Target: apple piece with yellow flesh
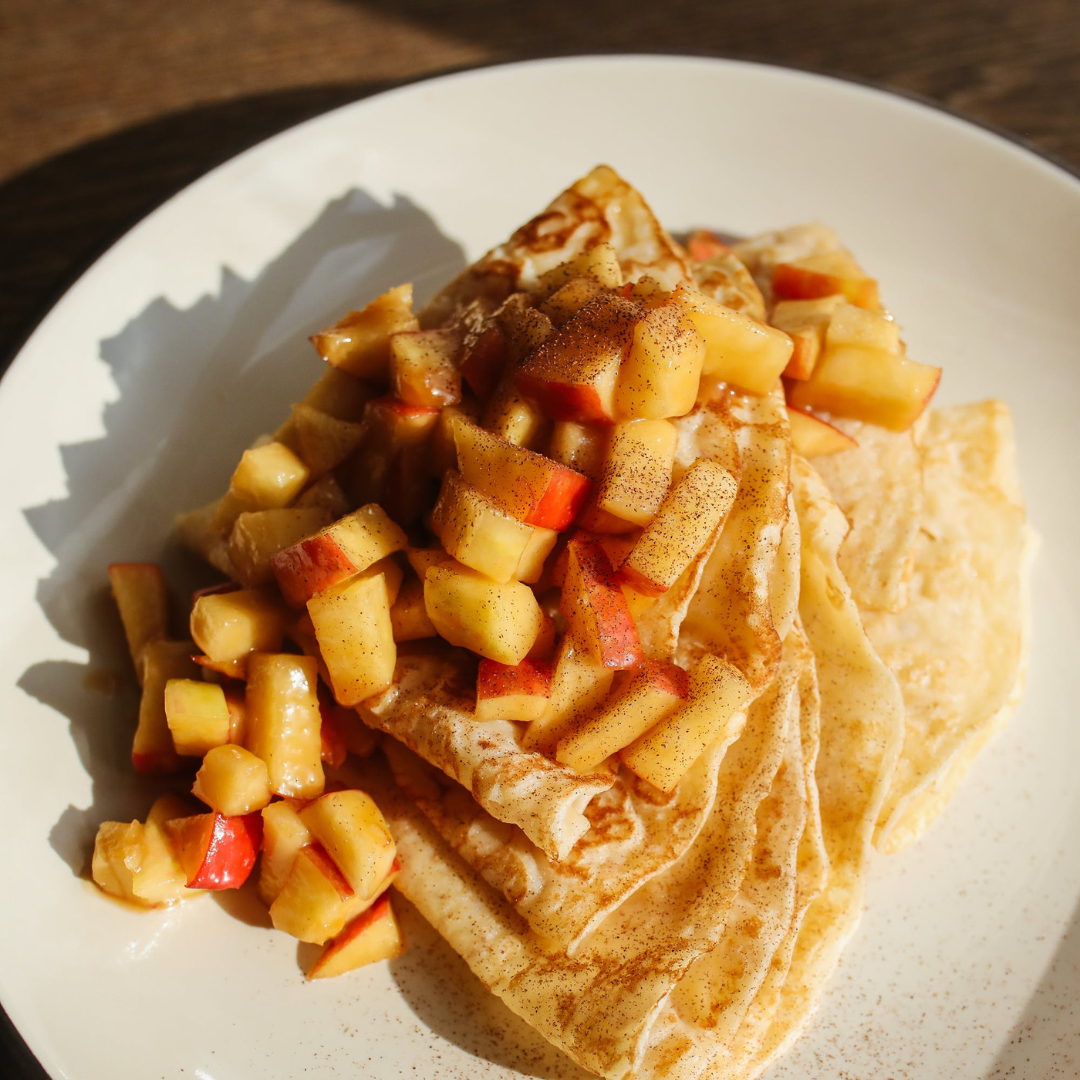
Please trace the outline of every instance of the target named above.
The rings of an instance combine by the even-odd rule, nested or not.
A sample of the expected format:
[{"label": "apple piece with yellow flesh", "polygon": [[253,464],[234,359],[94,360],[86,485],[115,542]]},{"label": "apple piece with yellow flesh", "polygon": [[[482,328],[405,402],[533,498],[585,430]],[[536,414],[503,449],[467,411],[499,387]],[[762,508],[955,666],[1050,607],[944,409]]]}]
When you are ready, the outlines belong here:
[{"label": "apple piece with yellow flesh", "polygon": [[456,470],[445,473],[439,497],[431,514],[431,528],[449,554],[459,562],[476,570],[501,583],[512,580],[532,537],[532,530],[529,525],[505,512],[464,480]]},{"label": "apple piece with yellow flesh", "polygon": [[561,421],[554,424],[547,449],[547,456],[559,463],[593,480],[598,479],[603,462],[607,444],[608,428],[582,424],[571,421]]},{"label": "apple piece with yellow flesh", "polygon": [[320,734],[321,718],[317,696],[317,664],[311,657],[282,654],[259,653],[250,658],[246,697],[246,748],[267,765],[271,793],[276,795],[313,798],[321,794],[324,786]]},{"label": "apple piece with yellow flesh", "polygon": [[172,678],[166,682],[164,690],[164,707],[167,723],[176,752],[183,756],[201,757],[213,748],[229,743],[231,727],[229,709],[221,686],[196,679]]},{"label": "apple piece with yellow flesh", "polygon": [[[165,687],[171,679],[197,680],[199,668],[191,660],[192,642],[159,641],[147,642],[143,650],[143,665],[144,675],[138,722],[132,745],[132,764],[137,771],[147,773],[167,773],[177,771],[182,765],[170,731],[165,706]],[[198,686],[208,685],[197,681]]]},{"label": "apple piece with yellow flesh", "polygon": [[334,977],[378,961],[395,959],[406,951],[406,944],[390,904],[389,896],[384,896],[354,919],[327,947],[306,975],[308,979]]},{"label": "apple piece with yellow flesh", "polygon": [[345,461],[359,446],[364,436],[363,423],[336,418],[300,402],[292,407],[290,418],[275,434],[275,438],[295,452],[308,468],[311,478],[321,477]]},{"label": "apple piece with yellow flesh", "polygon": [[825,333],[833,313],[844,300],[839,294],[810,300],[783,300],[778,302],[773,309],[770,319],[771,324],[788,335],[793,343],[792,356],[782,374],[787,378],[804,380],[809,378],[825,344]]},{"label": "apple piece with yellow flesh", "polygon": [[320,945],[341,931],[356,903],[356,894],[341,871],[318,842],[312,841],[299,850],[281,887],[270,906],[270,916],[274,927],[306,942]]},{"label": "apple piece with yellow flesh", "polygon": [[875,310],[880,307],[877,282],[863,273],[851,257],[842,252],[829,252],[786,263],[778,263],[773,270],[772,283],[773,294],[780,299],[813,299],[839,294],[858,307]]},{"label": "apple piece with yellow flesh", "polygon": [[164,573],[157,564],[146,562],[111,563],[107,569],[111,590],[119,612],[129,650],[140,686],[143,681],[143,651],[149,642],[168,638],[169,595]]},{"label": "apple piece with yellow flesh", "polygon": [[349,789],[326,794],[302,808],[299,815],[314,837],[323,847],[360,899],[371,899],[391,869],[396,853],[396,847],[384,817],[370,795],[360,790]]},{"label": "apple piece with yellow flesh", "polygon": [[378,391],[369,383],[333,366],[329,366],[298,404],[340,420],[361,422],[366,404],[378,396]]},{"label": "apple piece with yellow flesh", "polygon": [[301,491],[311,476],[310,470],[298,456],[283,443],[271,441],[244,452],[230,482],[228,495],[224,501],[218,527],[231,526],[237,514],[245,510],[269,509],[287,506]]},{"label": "apple piece with yellow flesh", "polygon": [[403,458],[412,466],[416,465],[416,482],[426,479],[424,470],[419,467],[440,414],[440,409],[409,405],[392,396],[384,396],[368,403],[364,417],[364,438],[348,463],[341,469],[350,473],[348,485],[354,504],[383,503],[393,493],[391,485],[400,472],[399,463]]},{"label": "apple piece with yellow flesh", "polygon": [[199,596],[194,603],[190,620],[192,639],[211,660],[225,662],[242,659],[252,652],[270,652],[280,649],[285,629],[286,611],[280,600],[266,589],[244,589]]},{"label": "apple piece with yellow flesh", "polygon": [[683,308],[675,302],[665,302],[649,310],[635,326],[631,347],[619,373],[615,398],[616,415],[623,419],[659,420],[685,415],[695,406],[707,346]]},{"label": "apple piece with yellow flesh", "polygon": [[620,369],[630,350],[635,327],[642,313],[637,303],[605,293],[589,303],[524,360],[517,374],[518,385],[526,396],[535,400],[552,420],[571,420],[585,423],[608,424],[615,420],[615,398]]},{"label": "apple piece with yellow flesh", "polygon": [[620,758],[631,771],[663,792],[672,792],[684,774],[706,748],[726,730],[730,741],[736,738],[746,717],[742,711],[754,695],[749,682],[733,665],[715,656],[704,656],[689,672],[687,702],[669,714],[620,752]]},{"label": "apple piece with yellow flesh", "polygon": [[701,374],[735,384],[755,394],[765,394],[773,389],[792,356],[793,343],[785,333],[755,320],[746,314],[724,306],[696,291],[680,285],[672,295],[671,303],[683,310],[687,318],[705,341],[705,354]]},{"label": "apple piece with yellow flesh", "polygon": [[294,503],[294,508],[319,508],[325,513],[328,521],[333,521],[345,515],[349,509],[349,502],[341,486],[334,475],[327,475],[320,478],[306,488]]},{"label": "apple piece with yellow flesh", "polygon": [[546,442],[551,423],[538,404],[521,393],[513,379],[506,378],[490,397],[481,417],[481,424],[485,429],[515,445],[528,449],[534,449]]},{"label": "apple piece with yellow flesh", "polygon": [[269,804],[262,810],[263,832],[259,885],[260,897],[268,908],[277,897],[301,849],[312,841],[310,831],[299,815],[304,801],[286,798]]},{"label": "apple piece with yellow flesh", "polygon": [[223,685],[231,680],[242,681],[246,680],[247,665],[245,656],[237,660],[225,661],[216,661],[202,654],[193,654],[191,660],[202,669],[203,680]]},{"label": "apple piece with yellow flesh", "polygon": [[527,658],[515,666],[509,666],[485,659],[481,659],[477,678],[475,718],[480,721],[499,720],[530,722],[541,718],[549,706],[553,668],[551,663]]},{"label": "apple piece with yellow flesh", "polygon": [[584,505],[592,485],[587,477],[541,454],[522,448],[462,418],[455,426],[458,468],[464,480],[505,512],[527,524],[557,530],[567,528]]},{"label": "apple piece with yellow flesh", "polygon": [[512,666],[521,662],[527,655],[538,637],[543,622],[541,610],[530,587],[520,582],[499,583],[467,567],[453,564],[431,566],[426,573],[424,589],[425,605],[429,617],[439,634],[452,644],[467,648],[481,656]]},{"label": "apple piece with yellow flesh", "polygon": [[608,557],[598,542],[579,535],[567,544],[568,559],[566,574],[559,606],[567,621],[568,632],[575,640],[589,649],[595,659],[604,667],[618,669],[634,667],[644,659],[638,631]]},{"label": "apple piece with yellow flesh", "polygon": [[558,531],[534,526],[531,530],[531,534],[514,575],[517,580],[530,584],[536,584],[542,577],[546,560],[554,548],[558,538]]},{"label": "apple piece with yellow flesh", "polygon": [[128,862],[130,854],[139,850],[142,842],[143,826],[139,821],[125,822],[108,821],[100,823],[96,834],[92,860],[92,879],[103,892],[118,899],[138,904],[142,901],[135,896],[133,889],[133,874]]},{"label": "apple piece with yellow flesh", "polygon": [[357,378],[371,378],[382,381],[386,379],[390,358],[390,336],[396,333],[419,330],[419,324],[412,312],[412,284],[404,284],[392,289],[378,297],[361,310],[351,312],[333,326],[315,335],[310,339],[321,357],[335,367]]},{"label": "apple piece with yellow flesh", "polygon": [[261,846],[262,834],[262,818],[256,813],[239,817],[229,817],[216,812],[171,819],[165,823],[164,830],[186,875],[188,888],[215,890],[238,888],[246,881],[253,868]]},{"label": "apple piece with yellow flesh", "polygon": [[254,588],[274,581],[271,562],[275,555],[328,524],[331,517],[320,507],[290,507],[276,509],[244,512],[237,517],[228,541],[229,554],[237,578],[246,588]]},{"label": "apple piece with yellow flesh", "polygon": [[395,566],[396,582],[388,583],[388,574],[379,571],[379,563],[367,571],[319,593],[308,601],[308,610],[322,656],[328,670],[335,698],[342,705],[354,706],[371,695],[387,688],[392,682],[397,655],[390,612],[392,600],[390,584],[395,596],[401,580],[401,570]]},{"label": "apple piece with yellow flesh", "polygon": [[186,884],[187,876],[173,849],[165,830],[168,822],[191,814],[191,809],[185,801],[174,795],[166,794],[155,800],[143,828],[141,843],[137,851],[128,854],[128,864],[132,872],[132,889],[136,899],[152,906],[169,904],[203,895],[201,890],[189,889]]},{"label": "apple piece with yellow flesh", "polygon": [[635,740],[675,710],[688,698],[688,675],[680,666],[657,660],[647,660],[633,672],[625,688],[604,706],[602,710],[559,741],[556,750],[556,760],[582,773],[594,771],[603,761]]},{"label": "apple piece with yellow flesh", "polygon": [[807,412],[789,406],[787,410],[790,424],[792,448],[800,455],[807,458],[832,454],[859,446],[857,441],[831,424]]},{"label": "apple piece with yellow flesh", "polygon": [[220,745],[207,752],[196,775],[192,793],[212,809],[228,817],[243,816],[261,810],[269,804],[271,799],[268,770],[265,762],[239,745]]},{"label": "apple piece with yellow flesh", "polygon": [[678,434],[674,425],[663,419],[642,419],[618,423],[613,429],[596,493],[596,508],[635,525],[647,525],[654,517],[670,487]]},{"label": "apple piece with yellow flesh", "polygon": [[550,318],[556,328],[564,325],[585,306],[607,291],[604,286],[594,279],[586,277],[578,277],[570,280],[552,293],[542,304],[540,310]]},{"label": "apple piece with yellow flesh", "polygon": [[399,332],[390,337],[390,378],[394,394],[408,405],[437,408],[453,405],[461,400],[461,375],[455,361],[459,350],[459,338],[455,332],[446,329]]},{"label": "apple piece with yellow flesh", "polygon": [[737,481],[722,466],[703,458],[696,461],[664,499],[655,515],[619,566],[619,576],[635,590],[650,596],[660,595],[675,583],[726,518],[734,501],[738,487]]},{"label": "apple piece with yellow flesh", "polygon": [[921,364],[895,353],[852,346],[827,348],[818,362],[810,381],[790,383],[787,389],[788,405],[796,409],[820,411],[873,423],[894,431],[904,431],[912,425],[926,407],[936,390],[942,369]]},{"label": "apple piece with yellow flesh", "polygon": [[614,670],[603,666],[595,660],[588,649],[576,643],[569,633],[560,642],[553,669],[547,710],[531,723],[522,736],[523,749],[552,755],[558,742],[578,722],[598,708],[607,696],[614,678]]},{"label": "apple piece with yellow flesh", "polygon": [[294,607],[303,607],[312,597],[368,568],[378,561],[407,546],[407,539],[401,527],[378,504],[368,504],[275,554],[270,561],[271,569],[287,602]]},{"label": "apple piece with yellow flesh", "polygon": [[848,346],[898,353],[903,351],[898,324],[882,311],[864,309],[849,303],[840,303],[834,309],[829,319],[825,333],[825,348]]},{"label": "apple piece with yellow flesh", "polygon": [[320,695],[321,724],[320,729],[320,758],[323,763],[333,769],[339,768],[346,761],[348,750],[344,735],[337,722],[337,713],[332,710],[327,710]]},{"label": "apple piece with yellow flesh", "polygon": [[399,643],[433,637],[438,634],[428,615],[424,605],[423,582],[419,578],[410,577],[404,584],[390,611],[394,640]]},{"label": "apple piece with yellow flesh", "polygon": [[592,244],[580,252],[549,270],[540,277],[537,288],[540,295],[550,297],[567,284],[575,280],[586,279],[607,290],[615,290],[622,287],[624,279],[616,250],[610,242],[600,241]]},{"label": "apple piece with yellow flesh", "polygon": [[554,658],[557,641],[557,631],[554,619],[545,612],[541,614],[543,620],[540,632],[527,657],[531,661],[550,661]]}]

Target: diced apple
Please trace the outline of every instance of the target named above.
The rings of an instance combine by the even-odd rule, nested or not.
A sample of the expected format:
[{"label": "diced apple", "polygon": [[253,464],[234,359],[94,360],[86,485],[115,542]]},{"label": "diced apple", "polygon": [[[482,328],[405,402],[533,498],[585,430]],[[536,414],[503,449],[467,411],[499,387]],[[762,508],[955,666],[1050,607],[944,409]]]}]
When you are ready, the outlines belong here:
[{"label": "diced apple", "polygon": [[176,752],[181,755],[201,757],[214,747],[222,746],[229,741],[231,725],[228,705],[221,686],[198,680],[182,678],[170,678],[164,687],[164,706],[167,723]]},{"label": "diced apple", "polygon": [[532,527],[502,510],[463,479],[460,473],[452,470],[445,474],[440,494],[431,515],[431,528],[449,554],[458,561],[502,583],[512,580],[532,537]]},{"label": "diced apple", "polygon": [[312,658],[286,654],[259,653],[250,658],[246,698],[247,729],[245,741],[247,748],[267,765],[271,793],[310,799],[321,795],[324,785],[324,775],[320,757],[320,733],[321,719],[317,694],[317,665]]},{"label": "diced apple", "polygon": [[725,519],[734,501],[738,486],[734,478],[721,466],[701,457],[696,461],[664,499],[656,514],[619,567],[619,574],[633,589],[654,597],[668,590],[678,579]]},{"label": "diced apple", "polygon": [[491,324],[486,328],[467,346],[461,367],[462,377],[479,397],[486,400],[494,391],[500,380],[507,357],[507,340],[502,328],[496,324]]},{"label": "diced apple", "polygon": [[880,307],[877,282],[864,274],[850,257],[842,252],[832,252],[812,256],[791,262],[777,264],[773,271],[772,289],[775,296],[782,299],[809,299],[841,294],[851,303],[859,307],[874,310]]},{"label": "diced apple", "polygon": [[118,608],[129,650],[140,685],[143,681],[143,652],[148,642],[168,638],[169,593],[164,574],[157,564],[145,562],[134,563],[114,563],[108,566],[108,575],[113,596]]},{"label": "diced apple", "polygon": [[542,613],[533,593],[527,585],[514,581],[502,584],[464,566],[436,566],[427,569],[424,597],[428,615],[439,634],[452,644],[465,647],[480,655],[507,665],[516,665],[526,658],[542,627]]},{"label": "diced apple", "polygon": [[345,877],[353,891],[362,899],[372,899],[394,862],[396,848],[386,821],[371,796],[361,790],[347,789],[326,794],[305,806],[300,812],[300,817]]},{"label": "diced apple", "polygon": [[391,607],[390,614],[395,642],[412,641],[436,636],[437,632],[428,616],[424,603],[423,581],[412,576],[404,584],[396,600]]},{"label": "diced apple", "polygon": [[282,443],[273,441],[245,451],[230,481],[229,495],[236,505],[237,511],[286,507],[299,494],[311,475],[308,468],[295,453]]},{"label": "diced apple", "polygon": [[838,306],[844,302],[842,296],[835,295],[809,300],[782,300],[775,305],[770,320],[771,324],[788,335],[793,341],[792,356],[783,372],[784,377],[804,380],[809,378],[825,343],[825,332],[832,314]]},{"label": "diced apple", "polygon": [[274,555],[270,562],[273,573],[287,602],[296,607],[302,607],[314,596],[370,567],[376,562],[406,547],[407,539],[400,526],[393,521],[382,507],[376,504],[369,504]]},{"label": "diced apple", "polygon": [[527,656],[528,661],[548,661],[553,660],[557,641],[557,631],[555,622],[551,615],[544,612],[542,616],[542,624],[541,629],[534,643]]},{"label": "diced apple", "polygon": [[748,704],[753,694],[750,684],[734,665],[714,656],[704,656],[689,672],[688,701],[619,753],[623,763],[638,776],[665,792],[673,791],[686,771],[710,743],[726,729],[734,733],[742,715],[740,711]]},{"label": "diced apple", "polygon": [[242,745],[247,732],[247,717],[245,695],[246,687],[239,690],[226,688],[224,692],[230,720],[230,729],[229,742],[233,744]]},{"label": "diced apple", "polygon": [[597,715],[584,721],[573,731],[562,738],[557,745],[556,760],[582,773],[594,771],[603,761],[638,738],[681,705],[688,697],[688,683],[686,671],[676,665],[656,660],[647,660],[634,670],[628,683],[617,696],[610,700]]},{"label": "diced apple", "polygon": [[549,296],[541,305],[541,309],[557,328],[564,325],[585,306],[607,291],[604,286],[594,279],[586,277],[577,277],[568,281]]},{"label": "diced apple", "polygon": [[265,652],[279,649],[284,636],[286,612],[279,600],[268,591],[247,589],[199,596],[193,607],[190,622],[192,637],[201,650],[214,661],[238,660],[255,651]]},{"label": "diced apple", "polygon": [[308,609],[320,650],[329,672],[335,697],[341,705],[354,705],[391,685],[397,656],[390,613],[391,599],[386,577],[373,569],[328,589],[308,600]]},{"label": "diced apple", "polygon": [[366,403],[379,395],[370,384],[330,365],[315,383],[299,404],[340,420],[355,422],[361,421]]},{"label": "diced apple", "polygon": [[384,896],[350,923],[327,947],[306,975],[310,979],[337,976],[378,961],[395,959],[406,951],[405,941],[391,907],[389,897]]},{"label": "diced apple", "polygon": [[337,712],[326,710],[320,697],[321,720],[320,733],[320,760],[332,769],[338,769],[346,760],[348,751],[344,736],[336,721]]},{"label": "diced apple", "polygon": [[560,601],[560,609],[566,618],[568,631],[575,640],[590,650],[594,658],[607,668],[620,669],[636,666],[644,658],[636,626],[607,555],[596,541],[580,536],[571,540],[567,546],[568,558],[566,576]]},{"label": "diced apple", "polygon": [[850,346],[826,349],[809,381],[791,383],[788,388],[788,404],[796,409],[821,411],[874,423],[894,431],[903,431],[910,427],[923,411],[936,390],[942,369],[917,363],[899,354]]},{"label": "diced apple", "polygon": [[804,457],[823,456],[858,447],[856,440],[829,423],[805,411],[788,407],[792,447],[796,452]]},{"label": "diced apple", "polygon": [[695,406],[707,346],[685,311],[676,303],[669,302],[650,309],[635,326],[631,348],[619,374],[615,398],[616,415],[623,419],[642,419],[657,420],[685,415]]},{"label": "diced apple", "polygon": [[536,400],[549,418],[599,424],[612,423],[615,417],[615,394],[620,369],[629,351],[641,310],[635,303],[610,294],[604,294],[588,304],[524,361],[518,372],[518,384],[525,395]]},{"label": "diced apple", "polygon": [[670,486],[678,434],[674,426],[666,420],[642,419],[619,423],[613,429],[596,494],[596,506],[600,510],[637,525],[646,525],[654,518]]},{"label": "diced apple", "polygon": [[899,325],[883,312],[876,310],[867,310],[848,303],[840,303],[835,308],[828,322],[825,335],[826,348],[849,346],[871,349],[879,349],[887,352],[900,353],[902,348]]},{"label": "diced apple", "polygon": [[295,857],[283,883],[270,907],[270,916],[275,927],[303,941],[320,945],[341,931],[356,904],[356,894],[339,869],[319,843],[313,842],[302,847]]},{"label": "diced apple", "polygon": [[406,557],[410,565],[422,582],[426,579],[427,572],[433,566],[452,566],[456,563],[441,547],[429,548],[415,548],[411,547],[406,550]]},{"label": "diced apple", "polygon": [[132,889],[135,899],[151,906],[170,904],[202,895],[201,891],[186,887],[187,876],[173,849],[165,830],[166,824],[170,821],[191,814],[191,809],[185,801],[168,793],[155,800],[144,825],[140,844],[126,856],[127,865],[132,872]]},{"label": "diced apple", "polygon": [[593,480],[599,479],[607,443],[609,428],[582,424],[571,421],[561,421],[554,424],[548,446],[547,455],[561,464]]},{"label": "diced apple", "polygon": [[463,418],[476,423],[480,412],[479,404],[474,400],[470,399],[455,406],[448,406],[442,409],[433,430],[428,447],[429,470],[432,477],[441,478],[448,468],[457,468],[457,451],[455,441],[455,431],[457,423]]},{"label": "diced apple", "polygon": [[232,575],[233,569],[228,553],[227,534],[221,529],[230,528],[241,508],[236,508],[228,515],[225,524],[218,528],[217,523],[224,499],[219,499],[201,508],[177,515],[174,521],[174,528],[183,545],[202,558],[210,565],[226,576]]},{"label": "diced apple", "polygon": [[549,707],[553,664],[526,659],[516,666],[509,666],[485,659],[480,660],[476,690],[476,720],[505,720],[531,722],[541,718]]},{"label": "diced apple", "polygon": [[338,705],[327,695],[320,698],[324,726],[330,720],[342,736],[347,752],[361,758],[369,757],[378,745],[378,735],[364,724],[357,710]]},{"label": "diced apple", "polygon": [[[426,484],[426,469],[422,467],[427,445],[440,415],[440,409],[409,405],[390,395],[371,401],[366,407],[364,421],[364,438],[348,466],[351,472],[351,492],[357,504],[381,503],[394,518],[394,508],[388,503],[391,498],[401,498],[401,493],[393,487],[412,478],[414,484]],[[409,464],[405,471],[400,465],[403,460]]]},{"label": "diced apple", "polygon": [[262,836],[262,819],[258,813],[240,817],[227,817],[218,812],[168,820],[164,825],[164,830],[186,875],[188,888],[215,890],[238,888],[246,881],[253,868],[260,849]]},{"label": "diced apple", "polygon": [[461,375],[455,362],[459,347],[458,335],[451,330],[439,329],[395,333],[390,339],[390,372],[392,389],[397,397],[409,405],[439,408],[461,401]]},{"label": "diced apple", "polygon": [[273,556],[326,525],[330,520],[325,510],[317,507],[292,507],[240,513],[234,524],[229,540],[229,555],[238,578],[245,587],[252,588],[274,581],[270,562]]},{"label": "diced apple", "polygon": [[348,499],[334,475],[326,475],[321,477],[305,489],[293,504],[296,509],[312,507],[318,508],[324,511],[328,520],[333,521],[345,515],[349,509]]},{"label": "diced apple", "polygon": [[129,823],[110,821],[100,823],[96,836],[92,860],[92,878],[96,885],[110,896],[133,903],[142,902],[133,894],[133,873],[127,863],[128,852],[137,851],[142,841],[143,826],[137,820]]},{"label": "diced apple", "polygon": [[292,407],[290,418],[275,434],[275,438],[295,452],[308,468],[310,477],[321,477],[345,461],[357,448],[365,436],[362,423],[340,419],[301,403]]},{"label": "diced apple", "polygon": [[672,303],[682,308],[705,342],[705,353],[701,374],[733,383],[755,394],[764,394],[773,389],[792,356],[793,343],[785,333],[755,320],[744,313],[728,308],[697,292],[680,285],[672,295]]},{"label": "diced apple", "polygon": [[143,650],[143,662],[144,676],[138,723],[132,746],[132,763],[138,772],[159,773],[176,771],[181,765],[169,727],[165,709],[165,688],[170,679],[197,679],[198,667],[190,660],[193,649],[191,642],[159,641],[147,642]]},{"label": "diced apple", "polygon": [[508,377],[498,386],[486,405],[481,418],[481,424],[485,429],[515,445],[529,450],[545,444],[550,427],[550,420],[536,402],[523,395],[514,379]]},{"label": "diced apple", "polygon": [[720,254],[730,252],[731,249],[709,230],[705,229],[698,229],[691,234],[687,242],[687,249],[692,259],[699,262],[706,261]]},{"label": "diced apple", "polygon": [[277,897],[301,849],[311,842],[312,838],[308,827],[302,820],[299,812],[303,805],[300,800],[284,799],[271,803],[262,810],[263,834],[259,884],[260,897],[268,908]]},{"label": "diced apple", "polygon": [[557,530],[531,527],[531,534],[514,575],[520,581],[533,585],[539,581],[543,573],[546,560],[556,544],[558,537]]},{"label": "diced apple", "polygon": [[522,737],[522,744],[525,749],[553,754],[558,741],[581,720],[600,706],[607,696],[614,678],[614,670],[598,663],[588,649],[577,644],[568,633],[560,643],[554,666],[547,709],[542,716],[532,722]]},{"label": "diced apple", "polygon": [[578,519],[578,524],[584,531],[597,535],[613,535],[618,536],[636,532],[639,527],[633,522],[613,514],[598,507],[594,499],[585,509]]},{"label": "diced apple", "polygon": [[311,340],[321,357],[334,366],[355,377],[382,380],[386,378],[390,355],[390,336],[396,333],[416,330],[420,327],[412,311],[412,284],[405,284],[392,289],[378,297],[361,310],[351,312],[333,326],[313,336]]},{"label": "diced apple", "polygon": [[220,745],[208,750],[196,775],[192,793],[214,810],[228,817],[241,816],[261,810],[268,805],[271,799],[268,770],[265,762],[245,748],[235,745]]},{"label": "diced apple", "polygon": [[559,530],[569,526],[586,501],[591,486],[587,477],[541,454],[526,450],[463,419],[455,427],[458,467],[464,480],[508,514],[530,525]]}]

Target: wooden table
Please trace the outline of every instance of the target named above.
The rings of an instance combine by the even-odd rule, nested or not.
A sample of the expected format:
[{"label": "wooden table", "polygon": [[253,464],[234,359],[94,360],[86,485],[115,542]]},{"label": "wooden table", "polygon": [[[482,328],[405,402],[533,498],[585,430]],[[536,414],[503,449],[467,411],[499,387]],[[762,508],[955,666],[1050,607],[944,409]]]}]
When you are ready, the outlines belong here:
[{"label": "wooden table", "polygon": [[[1080,162],[1080,3],[1075,0],[834,0],[818,5],[799,0],[666,0],[647,4],[626,0],[503,0],[187,0],[172,4],[111,0],[4,0],[0,6],[0,365],[66,284],[105,245],[157,203],[213,165],[286,126],[389,85],[452,67],[532,56],[603,51],[667,51],[751,58],[842,74],[918,94],[1025,139],[1075,169]],[[0,1076],[43,1077],[41,1072],[0,1016]]]}]

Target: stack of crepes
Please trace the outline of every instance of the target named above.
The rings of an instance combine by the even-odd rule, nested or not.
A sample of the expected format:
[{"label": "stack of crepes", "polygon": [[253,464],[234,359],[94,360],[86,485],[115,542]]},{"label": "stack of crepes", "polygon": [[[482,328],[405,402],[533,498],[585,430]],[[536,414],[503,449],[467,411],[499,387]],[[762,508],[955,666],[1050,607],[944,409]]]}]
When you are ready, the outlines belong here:
[{"label": "stack of crepes", "polygon": [[[998,402],[932,412],[905,434],[839,420],[860,446],[810,463],[792,453],[783,390],[759,397],[721,386],[679,421],[677,471],[705,455],[738,478],[738,494],[723,528],[674,587],[652,606],[641,628],[647,655],[684,664],[709,651],[738,665],[757,696],[666,796],[629,772],[580,774],[522,746],[516,724],[474,719],[471,693],[451,659],[403,649],[392,688],[361,706],[366,723],[385,734],[385,756],[365,764],[362,780],[376,797],[396,837],[403,870],[395,883],[492,991],[584,1068],[606,1077],[736,1078],[759,1075],[801,1032],[858,921],[872,849],[894,850],[919,834],[951,795],[975,753],[1010,715],[1022,688],[1027,644],[1025,570],[1030,544],[1016,476],[1010,415]],[[427,326],[445,325],[474,300],[529,288],[541,274],[601,239],[613,244],[629,282],[649,275],[669,289],[682,282],[758,319],[768,319],[770,271],[777,261],[839,247],[835,236],[817,225],[764,236],[696,262],[663,230],[639,193],[608,168],[599,167],[434,297],[422,318]]]}]

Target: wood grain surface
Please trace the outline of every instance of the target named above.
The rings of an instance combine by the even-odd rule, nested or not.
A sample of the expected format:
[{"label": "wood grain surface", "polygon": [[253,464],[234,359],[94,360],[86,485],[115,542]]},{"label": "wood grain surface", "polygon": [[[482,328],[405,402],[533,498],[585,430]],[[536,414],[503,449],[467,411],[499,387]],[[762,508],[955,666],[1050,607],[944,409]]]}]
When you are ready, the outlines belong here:
[{"label": "wood grain surface", "polygon": [[[849,76],[921,95],[1025,139],[1076,169],[1080,163],[1080,0],[687,0],[641,3],[630,0],[367,0],[187,0],[172,4],[143,0],[0,0],[0,364],[59,292],[98,251],[154,205],[220,161],[287,126],[391,84],[453,67],[533,56],[611,51],[680,52],[758,59]],[[44,1077],[0,1015],[0,1076]]]}]

